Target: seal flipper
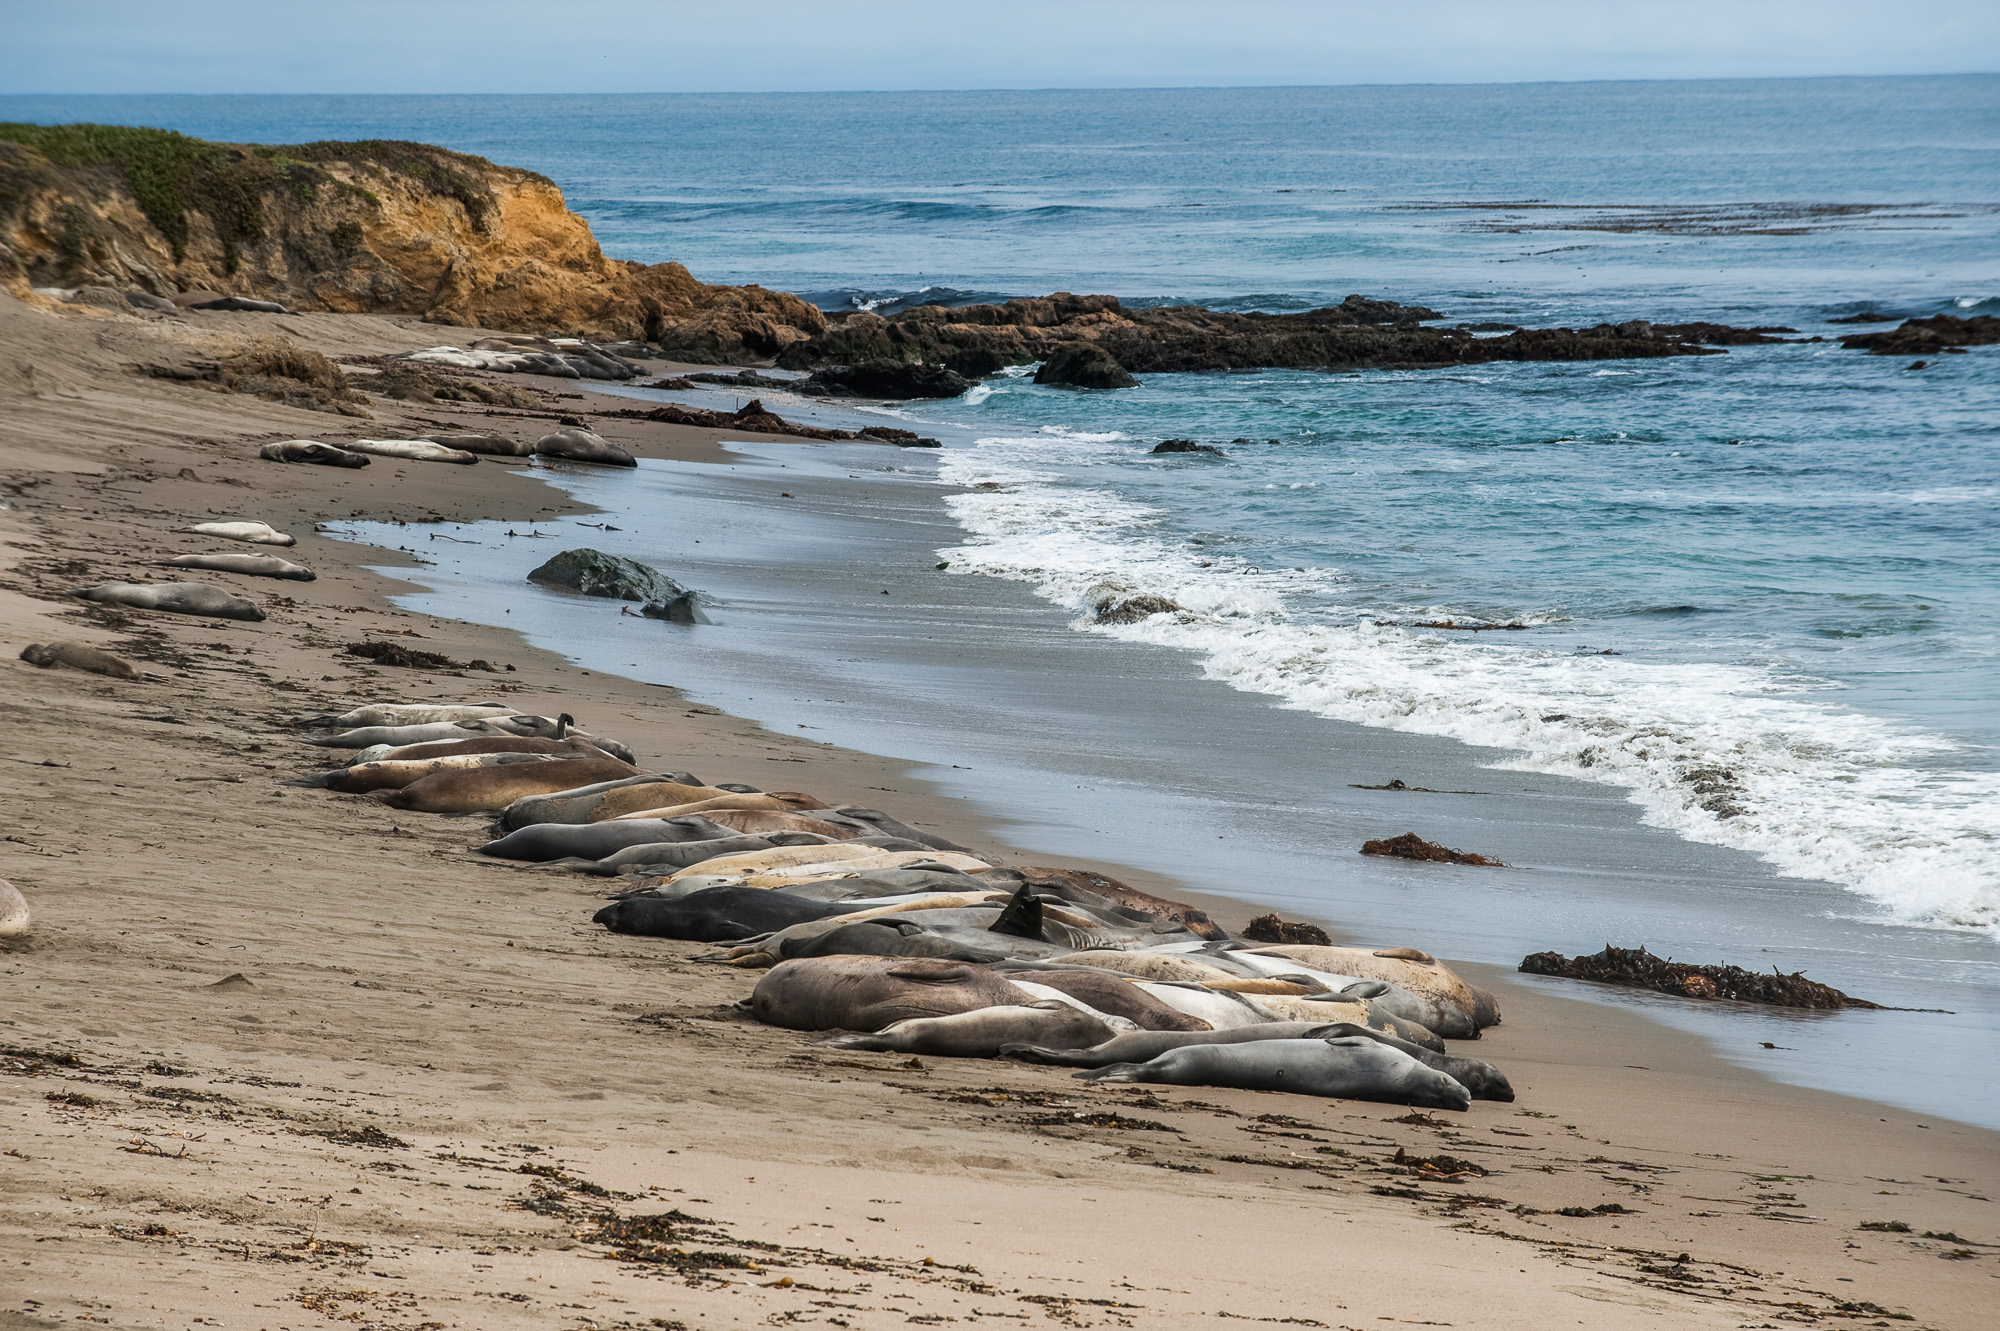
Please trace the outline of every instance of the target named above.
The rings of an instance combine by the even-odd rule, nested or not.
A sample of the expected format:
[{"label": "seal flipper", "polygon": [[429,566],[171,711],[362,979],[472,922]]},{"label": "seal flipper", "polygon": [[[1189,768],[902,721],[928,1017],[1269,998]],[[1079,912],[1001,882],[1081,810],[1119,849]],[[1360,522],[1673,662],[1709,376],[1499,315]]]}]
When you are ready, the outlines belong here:
[{"label": "seal flipper", "polygon": [[1030,887],[1025,884],[1018,889],[996,921],[989,927],[988,931],[1043,942],[1044,917],[1042,900],[1033,895]]}]

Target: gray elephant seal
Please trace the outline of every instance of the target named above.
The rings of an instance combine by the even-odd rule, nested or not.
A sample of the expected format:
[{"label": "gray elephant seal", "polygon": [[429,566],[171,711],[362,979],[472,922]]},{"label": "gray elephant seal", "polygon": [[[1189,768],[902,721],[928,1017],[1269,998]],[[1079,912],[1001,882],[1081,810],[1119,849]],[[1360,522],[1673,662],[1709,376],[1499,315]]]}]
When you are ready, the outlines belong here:
[{"label": "gray elephant seal", "polygon": [[1020,1042],[1025,1037],[1049,1048],[1073,1048],[1104,1042],[1113,1028],[1072,1005],[1053,1000],[990,1007],[941,1017],[908,1019],[893,1024],[876,1033],[841,1034],[817,1043],[823,1047],[955,1057],[994,1057],[1003,1045]]},{"label": "gray elephant seal", "polygon": [[289,314],[288,308],[277,302],[238,297],[233,295],[189,303],[187,308],[197,310],[256,312],[276,314]]},{"label": "gray elephant seal", "polygon": [[26,898],[6,879],[0,879],[0,937],[13,937],[25,934],[31,925],[31,914]]},{"label": "gray elephant seal", "polygon": [[324,465],[351,469],[369,466],[372,460],[364,454],[316,441],[304,440],[270,442],[259,449],[258,458],[281,463]]},{"label": "gray elephant seal", "polygon": [[569,428],[541,437],[534,447],[535,455],[624,467],[636,467],[636,458],[587,429]]},{"label": "gray elephant seal", "polygon": [[877,1031],[904,1020],[942,1016],[1023,1002],[1023,992],[987,967],[941,960],[841,956],[784,961],[765,973],[743,1007],[763,1023],[795,1030]]},{"label": "gray elephant seal", "polygon": [[1020,970],[1013,978],[1056,989],[1102,1012],[1130,1020],[1142,1030],[1181,1033],[1203,1032],[1209,1029],[1208,1023],[1174,1009],[1121,976],[1091,969],[1034,968]]},{"label": "gray elephant seal", "polygon": [[1461,1083],[1399,1051],[1367,1038],[1303,1039],[1181,1047],[1141,1064],[1118,1064],[1074,1074],[1077,1078],[1104,1082],[1218,1086],[1237,1089],[1275,1091],[1463,1111],[1470,1108],[1472,1098]]},{"label": "gray elephant seal", "polygon": [[460,451],[488,456],[509,457],[523,457],[531,455],[533,447],[524,441],[516,441],[495,433],[479,433],[447,434],[435,433],[425,437],[438,444]]},{"label": "gray elephant seal", "polygon": [[42,644],[30,644],[20,652],[20,659],[38,667],[49,668],[60,666],[120,679],[134,680],[139,677],[135,668],[125,659],[87,644],[66,640]]},{"label": "gray elephant seal", "polygon": [[563,789],[575,782],[634,774],[630,763],[610,757],[575,757],[564,759],[541,755],[529,761],[492,766],[441,770],[396,789],[376,789],[365,796],[393,808],[432,813],[462,813],[501,809],[522,796]]},{"label": "gray elephant seal", "polygon": [[697,815],[685,815],[670,819],[615,821],[592,824],[532,824],[478,847],[480,853],[499,858],[538,862],[575,857],[598,861],[629,846],[684,841],[702,841],[733,837],[736,833]]},{"label": "gray elephant seal", "polygon": [[161,567],[192,568],[298,581],[315,581],[317,575],[310,569],[276,556],[261,556],[245,554],[203,554],[179,556],[159,562]]},{"label": "gray elephant seal", "polygon": [[265,612],[251,601],[231,594],[222,588],[203,583],[140,584],[121,582],[109,582],[93,587],[74,590],[71,595],[93,602],[185,614],[262,622],[266,617]]}]

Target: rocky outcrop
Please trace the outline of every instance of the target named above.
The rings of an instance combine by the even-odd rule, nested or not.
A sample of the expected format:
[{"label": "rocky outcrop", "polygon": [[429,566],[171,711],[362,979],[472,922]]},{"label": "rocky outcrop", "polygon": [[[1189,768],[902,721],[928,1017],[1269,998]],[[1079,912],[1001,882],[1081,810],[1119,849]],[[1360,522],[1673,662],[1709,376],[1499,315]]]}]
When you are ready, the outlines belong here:
[{"label": "rocky outcrop", "polygon": [[408,314],[447,324],[606,338],[645,338],[681,359],[718,363],[761,361],[826,330],[826,319],[811,304],[783,292],[703,284],[678,263],[647,265],[609,259],[550,179],[428,145],[392,141],[326,142],[281,146],[215,144],[162,130],[89,125],[41,126],[0,124],[0,274],[33,286],[132,288],[159,298],[191,293],[270,301],[295,310]]},{"label": "rocky outcrop", "polygon": [[1010,364],[1045,362],[1074,343],[1095,346],[1130,374],[1218,371],[1259,368],[1346,369],[1465,365],[1501,361],[1578,361],[1721,354],[1712,344],[1777,340],[1770,330],[1731,329],[1721,325],[1656,326],[1640,321],[1582,329],[1516,329],[1501,336],[1482,337],[1467,329],[1425,326],[1440,313],[1352,295],[1338,306],[1295,314],[1231,313],[1191,306],[1128,309],[1111,296],[1058,293],[1053,296],[955,308],[923,305],[887,319],[871,313],[850,314],[821,334],[789,346],[778,358],[779,367],[796,370],[885,359],[948,365],[973,354]]},{"label": "rocky outcrop", "polygon": [[1905,320],[1897,329],[1882,332],[1847,335],[1839,339],[1843,348],[1864,350],[1875,355],[1923,355],[1953,352],[1966,346],[2000,344],[2000,317],[1981,315],[1969,319],[1948,315]]},{"label": "rocky outcrop", "polygon": [[1103,347],[1088,342],[1074,342],[1057,346],[1033,376],[1035,383],[1085,389],[1119,389],[1139,386],[1139,382]]},{"label": "rocky outcrop", "polygon": [[853,364],[826,365],[801,382],[789,386],[796,391],[819,396],[867,398],[893,400],[954,398],[965,393],[973,386],[972,381],[940,365],[883,358]]},{"label": "rocky outcrop", "polygon": [[539,585],[577,592],[584,595],[642,603],[642,616],[682,623],[708,622],[699,608],[697,594],[666,575],[642,563],[584,548],[562,552],[527,574],[529,580]]}]

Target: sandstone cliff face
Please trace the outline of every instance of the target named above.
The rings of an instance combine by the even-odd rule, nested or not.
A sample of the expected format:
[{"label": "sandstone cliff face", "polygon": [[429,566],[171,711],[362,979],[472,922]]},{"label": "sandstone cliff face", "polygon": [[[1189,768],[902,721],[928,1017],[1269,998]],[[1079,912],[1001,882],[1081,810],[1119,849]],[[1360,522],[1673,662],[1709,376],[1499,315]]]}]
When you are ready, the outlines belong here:
[{"label": "sandstone cliff face", "polygon": [[440,323],[603,338],[648,338],[682,358],[720,363],[767,359],[827,329],[819,310],[786,292],[702,284],[678,263],[647,265],[609,259],[551,181],[535,173],[420,144],[383,141],[269,147],[209,143],[165,131],[82,125],[52,127],[0,124],[0,275],[36,286],[106,285],[167,296],[202,289],[276,301],[300,310],[412,314]]}]

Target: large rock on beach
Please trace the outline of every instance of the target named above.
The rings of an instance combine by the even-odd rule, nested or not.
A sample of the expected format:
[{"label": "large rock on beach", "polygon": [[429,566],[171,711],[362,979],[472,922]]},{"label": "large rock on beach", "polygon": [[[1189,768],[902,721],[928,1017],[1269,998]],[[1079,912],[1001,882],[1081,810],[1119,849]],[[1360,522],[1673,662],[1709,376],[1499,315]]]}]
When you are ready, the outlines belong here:
[{"label": "large rock on beach", "polygon": [[1058,346],[1033,376],[1035,383],[1085,389],[1114,389],[1140,386],[1139,382],[1109,352],[1094,344],[1079,342]]},{"label": "large rock on beach", "polygon": [[872,398],[893,400],[914,399],[942,399],[960,396],[973,386],[972,381],[941,365],[880,358],[854,364],[826,366],[795,386],[799,392],[822,396]]},{"label": "large rock on beach", "polygon": [[635,602],[667,602],[690,595],[690,590],[662,572],[640,562],[586,548],[561,552],[526,575],[528,580],[542,586],[575,592],[583,595]]}]

